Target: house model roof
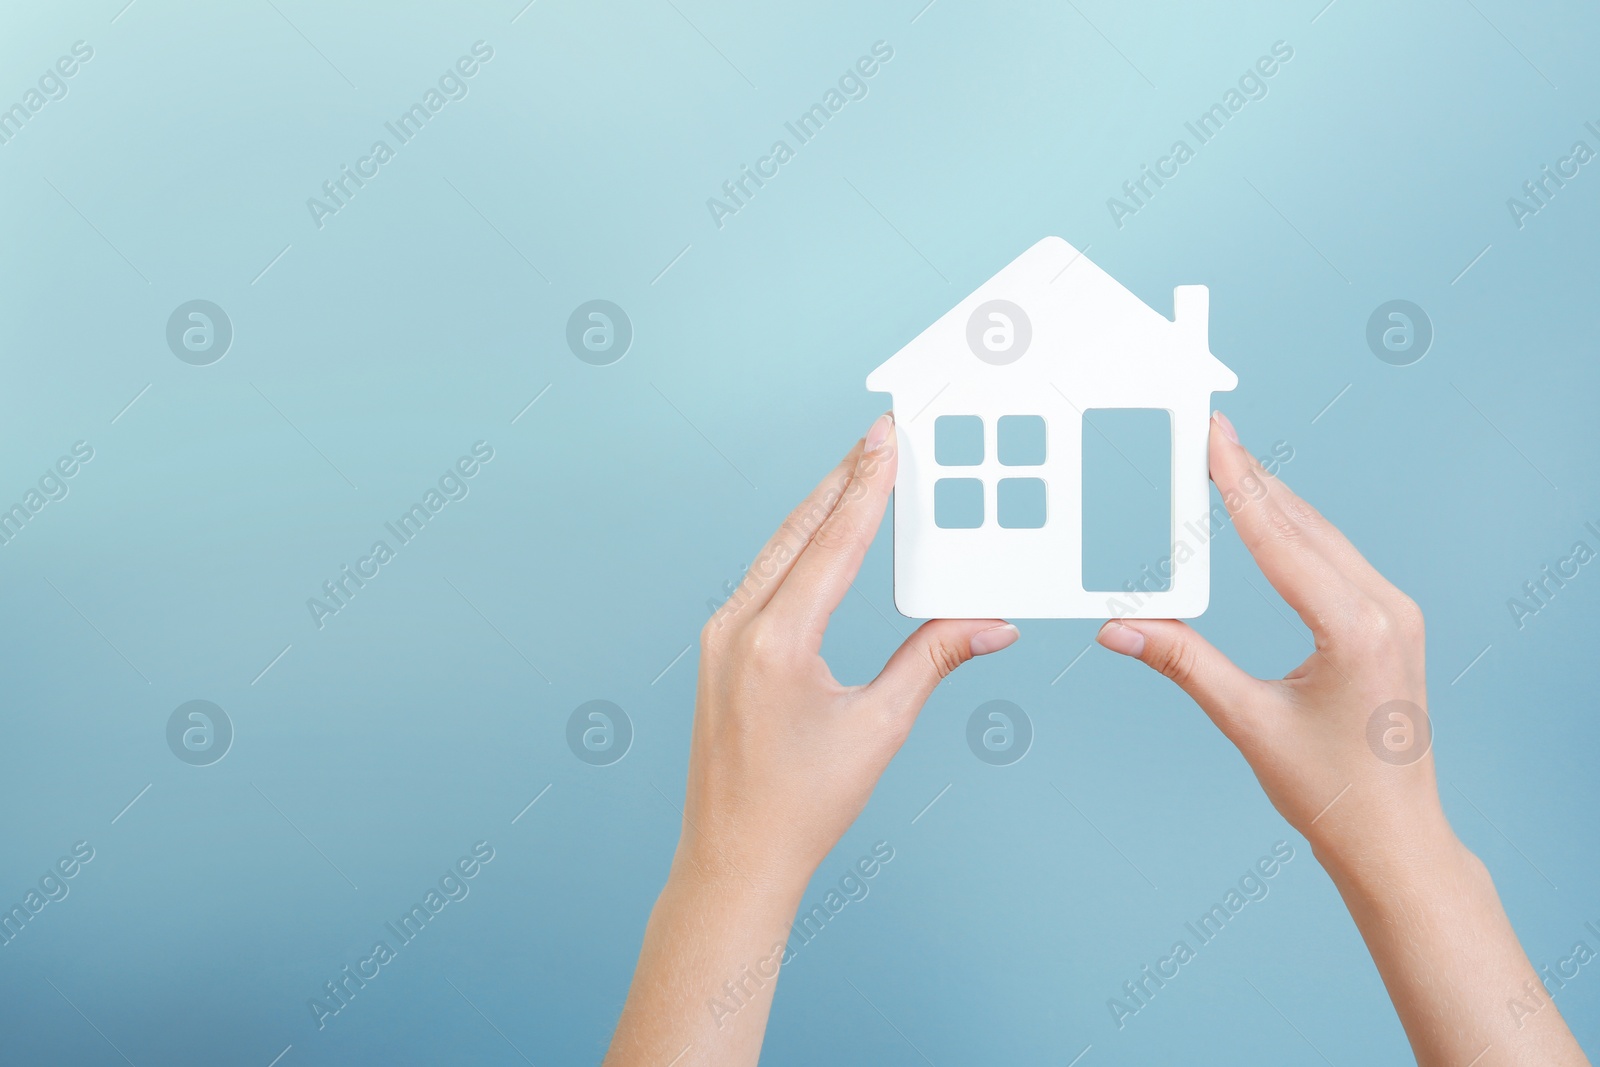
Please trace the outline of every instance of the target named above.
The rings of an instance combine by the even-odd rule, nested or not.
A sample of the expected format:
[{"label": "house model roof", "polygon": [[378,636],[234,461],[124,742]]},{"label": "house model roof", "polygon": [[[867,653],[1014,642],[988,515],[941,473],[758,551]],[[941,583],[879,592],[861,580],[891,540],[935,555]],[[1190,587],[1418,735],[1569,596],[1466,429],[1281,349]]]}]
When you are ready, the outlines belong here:
[{"label": "house model roof", "polygon": [[[1076,406],[1159,406],[1209,400],[1210,392],[1232,390],[1238,383],[1235,373],[1210,353],[1208,339],[1208,289],[1202,285],[1178,286],[1174,292],[1174,320],[1155,311],[1066,241],[1054,236],[1041,239],[869,374],[867,389],[895,394],[897,406],[919,407],[939,391],[967,381],[987,392],[1031,393],[1052,388]],[[1022,355],[1000,365],[987,360],[974,349],[974,314],[993,301],[1008,301],[1024,312],[1029,337]]]}]

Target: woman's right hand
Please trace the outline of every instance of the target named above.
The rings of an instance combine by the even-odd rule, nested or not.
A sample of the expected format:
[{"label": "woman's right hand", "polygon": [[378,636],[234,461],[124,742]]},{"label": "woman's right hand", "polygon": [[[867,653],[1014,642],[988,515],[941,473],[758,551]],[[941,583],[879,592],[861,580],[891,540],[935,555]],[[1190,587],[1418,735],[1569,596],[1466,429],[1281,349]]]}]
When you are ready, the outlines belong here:
[{"label": "woman's right hand", "polygon": [[1575,1065],[1588,1063],[1519,944],[1485,867],[1458,841],[1443,813],[1436,785],[1425,685],[1423,616],[1415,603],[1383,578],[1327,520],[1261,467],[1242,446],[1229,421],[1219,413],[1213,419],[1209,443],[1211,473],[1241,538],[1265,576],[1310,630],[1314,650],[1281,680],[1252,678],[1186,624],[1173,620],[1111,620],[1097,635],[1101,644],[1161,671],[1189,694],[1245,756],[1275,808],[1306,838],[1338,888],[1373,956],[1420,1064],[1489,1067],[1501,1064]]},{"label": "woman's right hand", "polygon": [[1314,650],[1282,679],[1262,680],[1247,674],[1185,623],[1171,620],[1111,620],[1096,639],[1113,651],[1138,658],[1181,686],[1243,753],[1276,809],[1326,858],[1366,851],[1378,837],[1397,844],[1448,831],[1438,799],[1427,714],[1423,615],[1415,603],[1381,576],[1333,525],[1264,468],[1238,442],[1231,424],[1219,412],[1213,419],[1209,445],[1211,474],[1239,534],[1267,579],[1310,630]]}]

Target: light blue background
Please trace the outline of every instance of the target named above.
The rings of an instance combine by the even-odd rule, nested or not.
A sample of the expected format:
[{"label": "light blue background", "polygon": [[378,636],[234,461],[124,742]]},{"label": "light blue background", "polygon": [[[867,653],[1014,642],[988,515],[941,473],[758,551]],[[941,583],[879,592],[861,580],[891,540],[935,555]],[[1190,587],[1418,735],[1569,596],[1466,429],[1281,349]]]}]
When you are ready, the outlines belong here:
[{"label": "light blue background", "polygon": [[[1442,797],[1459,834],[1486,860],[1535,965],[1554,963],[1600,916],[1594,700],[1600,573],[1589,567],[1519,632],[1505,602],[1599,520],[1595,283],[1600,174],[1590,165],[1519,231],[1505,201],[1600,119],[1592,6],[1448,0],[1131,5],[823,2],[777,9],[699,1],[382,4],[7,4],[0,33],[0,104],[9,105],[80,38],[95,56],[0,152],[1,503],[9,507],[78,439],[96,456],[0,555],[5,726],[0,896],[8,907],[78,839],[97,856],[0,956],[8,1063],[112,1063],[597,1062],[609,1038],[677,832],[701,623],[774,525],[887,403],[861,387],[867,371],[1040,236],[1061,234],[1164,314],[1176,283],[1212,286],[1212,347],[1242,382],[1222,403],[1254,450],[1293,446],[1285,475],[1426,609]],[[1057,1063],[1099,1063],[1407,1063],[1405,1036],[1331,883],[1206,718],[1160,676],[1089,645],[1093,622],[1027,623],[1015,648],[965,668],[942,687],[810,896],[881,839],[896,858],[785,972],[766,1046],[770,1064]],[[1286,672],[1309,647],[1229,531],[1219,537],[1205,634],[1257,674]],[[1119,1033],[1105,1004],[1278,839],[1297,851],[1271,887]],[[319,632],[304,604],[479,439],[496,450],[470,489]],[[479,839],[497,850],[472,887],[319,1033],[306,1004]],[[321,231],[304,204],[480,38],[495,58]],[[880,39],[895,56],[748,206],[718,230],[704,203]],[[1144,209],[1117,229],[1105,204],[1280,39],[1295,57]],[[866,680],[913,625],[892,611],[887,529],[828,635],[839,678]],[[580,764],[563,740],[571,709],[595,697],[621,704],[637,730],[632,752],[609,768]],[[1034,721],[1034,748],[1012,767],[985,766],[965,747],[966,716],[989,699],[1014,700]],[[1365,347],[1366,317],[1391,297],[1422,304],[1438,336],[1420,364],[1392,368]],[[626,307],[637,335],[621,363],[590,367],[565,348],[566,316],[591,297]],[[238,734],[225,760],[195,769],[167,750],[166,717],[196,697],[226,708]],[[223,361],[194,368],[166,350],[167,315],[195,297],[224,306],[237,334]],[[1557,999],[1581,1042],[1600,1042],[1600,973],[1583,972]]]}]

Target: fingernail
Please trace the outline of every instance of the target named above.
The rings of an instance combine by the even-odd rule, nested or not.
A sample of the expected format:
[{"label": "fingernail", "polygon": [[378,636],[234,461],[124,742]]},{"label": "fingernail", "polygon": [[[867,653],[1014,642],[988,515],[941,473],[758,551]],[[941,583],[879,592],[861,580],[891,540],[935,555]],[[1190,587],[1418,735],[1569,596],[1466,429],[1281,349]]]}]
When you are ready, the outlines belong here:
[{"label": "fingernail", "polygon": [[1145,636],[1141,633],[1114,620],[1106,623],[1098,633],[1096,639],[1098,643],[1110,650],[1129,657],[1138,658],[1143,652],[1145,645]]},{"label": "fingernail", "polygon": [[887,439],[893,427],[893,418],[891,413],[886,412],[875,421],[867,433],[864,444],[864,451],[869,453],[877,450]]},{"label": "fingernail", "polygon": [[1224,434],[1235,444],[1239,444],[1239,437],[1237,432],[1230,420],[1219,410],[1213,412],[1213,417]]},{"label": "fingernail", "polygon": [[1001,650],[1013,644],[1020,636],[1018,628],[1010,623],[981,631],[971,638],[970,649],[973,656],[981,656]]}]

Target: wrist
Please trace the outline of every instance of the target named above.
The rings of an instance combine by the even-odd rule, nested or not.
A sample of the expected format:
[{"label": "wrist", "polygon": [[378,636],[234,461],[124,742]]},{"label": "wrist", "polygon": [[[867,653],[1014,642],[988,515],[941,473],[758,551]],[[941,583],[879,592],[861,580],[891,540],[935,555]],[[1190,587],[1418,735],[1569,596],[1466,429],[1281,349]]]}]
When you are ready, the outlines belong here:
[{"label": "wrist", "polygon": [[1473,854],[1459,841],[1437,802],[1396,819],[1371,819],[1359,834],[1311,838],[1312,851],[1343,895],[1376,902],[1392,896],[1431,891],[1443,882],[1482,868]]},{"label": "wrist", "polygon": [[726,853],[689,847],[687,842],[681,842],[671,865],[666,891],[680,897],[694,899],[721,912],[735,912],[755,920],[780,921],[786,927],[797,911],[810,876],[800,874],[776,874],[755,864],[736,862]]}]

